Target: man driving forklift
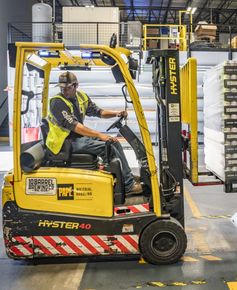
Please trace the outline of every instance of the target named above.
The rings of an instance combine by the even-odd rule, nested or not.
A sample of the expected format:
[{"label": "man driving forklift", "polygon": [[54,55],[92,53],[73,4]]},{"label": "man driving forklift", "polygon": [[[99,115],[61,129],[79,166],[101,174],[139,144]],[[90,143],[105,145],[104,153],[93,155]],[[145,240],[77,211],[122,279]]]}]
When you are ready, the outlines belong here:
[{"label": "man driving forklift", "polygon": [[138,194],[142,192],[142,188],[141,183],[135,182],[134,177],[126,159],[122,146],[116,138],[89,128],[83,125],[85,115],[103,118],[110,118],[123,116],[125,119],[127,116],[127,111],[118,111],[104,110],[98,107],[84,92],[77,90],[79,84],[76,75],[68,71],[61,74],[59,77],[58,85],[60,88],[61,93],[54,96],[50,101],[50,108],[48,116],[49,132],[46,141],[46,146],[55,154],[59,153],[64,143],[65,139],[69,139],[72,145],[72,153],[82,153],[95,154],[101,157],[106,163],[105,146],[106,141],[111,141],[111,157],[116,157],[121,161],[122,167],[122,171],[126,193],[131,194]]},{"label": "man driving forklift", "polygon": [[[184,229],[183,190],[180,128],[178,51],[170,51],[155,55],[156,93],[161,92],[161,96],[156,99],[162,113],[158,122],[160,133],[159,171],[157,171],[156,161],[144,112],[129,67],[122,56],[123,50],[100,45],[88,45],[80,46],[80,53],[77,58],[70,54],[62,43],[16,43],[17,51],[14,62],[10,61],[15,70],[14,103],[13,117],[14,127],[13,134],[14,168],[5,175],[2,196],[3,233],[6,251],[9,257],[15,259],[29,259],[49,257],[120,255],[141,254],[146,261],[155,264],[168,264],[177,262],[185,252],[187,245],[187,239]],[[119,132],[132,147],[138,161],[140,178],[143,183],[143,194],[137,198],[133,196],[125,196],[121,165],[117,158],[110,159],[108,170],[100,170],[97,156],[89,154],[66,154],[64,150],[72,134],[77,135],[73,142],[87,137],[89,140],[94,138],[105,145],[105,141],[100,139],[100,133],[83,127],[84,115],[89,114],[89,97],[77,93],[78,79],[70,80],[67,76],[59,81],[62,92],[53,98],[50,105],[48,101],[50,76],[54,69],[58,70],[62,63],[66,66],[70,65],[93,67],[104,63],[112,68],[116,64],[123,78],[122,90],[125,100],[129,96],[134,110],[141,135],[141,139],[126,125],[121,123],[123,116],[119,117],[107,130],[118,128]],[[30,110],[38,105],[42,136],[27,142],[23,139],[25,119],[32,115]],[[56,100],[65,106],[62,124],[57,121],[54,110],[59,111],[59,105],[54,109],[53,104]],[[79,103],[74,107],[65,88],[74,91],[71,96]],[[99,117],[113,117],[101,109]],[[63,122],[68,122],[68,114],[72,119],[71,127],[67,127]],[[30,128],[39,129],[39,122],[30,124]],[[31,87],[32,80],[37,76],[37,87]],[[43,147],[46,139],[50,150]],[[108,157],[110,147],[106,144],[106,153]],[[175,76],[175,84],[168,76]],[[162,80],[166,81],[159,91],[158,86],[163,84]],[[49,115],[49,124],[44,118]],[[81,118],[79,108],[83,109]],[[169,63],[173,63],[170,71]],[[115,112],[113,116],[122,112]],[[104,134],[105,139],[110,137]],[[23,166],[26,160],[27,167]],[[86,143],[85,150],[89,148]],[[68,88],[69,84],[74,86]]]}]

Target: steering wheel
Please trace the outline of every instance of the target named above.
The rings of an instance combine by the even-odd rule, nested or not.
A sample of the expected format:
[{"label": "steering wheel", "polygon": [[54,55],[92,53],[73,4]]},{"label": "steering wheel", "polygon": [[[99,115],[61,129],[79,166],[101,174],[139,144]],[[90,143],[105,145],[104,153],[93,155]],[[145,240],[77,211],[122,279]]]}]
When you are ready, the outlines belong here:
[{"label": "steering wheel", "polygon": [[110,127],[109,125],[109,128],[105,131],[107,132],[114,128],[116,128],[120,129],[122,126],[121,122],[124,118],[124,116],[120,116],[115,122],[114,121]]}]

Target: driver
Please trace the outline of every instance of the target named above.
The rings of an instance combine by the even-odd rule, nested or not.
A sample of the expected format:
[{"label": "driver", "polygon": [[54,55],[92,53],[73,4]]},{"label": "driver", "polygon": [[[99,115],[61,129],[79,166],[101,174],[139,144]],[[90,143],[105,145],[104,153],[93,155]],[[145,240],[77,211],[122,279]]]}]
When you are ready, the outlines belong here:
[{"label": "driver", "polygon": [[122,117],[127,118],[127,111],[118,111],[104,110],[98,107],[84,92],[77,90],[79,84],[76,75],[68,71],[63,73],[59,77],[58,85],[61,91],[62,92],[50,99],[50,108],[48,117],[49,127],[49,131],[46,142],[47,147],[55,154],[59,153],[66,138],[71,140],[73,153],[85,153],[99,155],[105,162],[105,141],[110,140],[113,142],[111,146],[111,153],[112,157],[119,158],[122,164],[122,172],[124,180],[126,193],[142,193],[142,187],[140,183],[136,182],[127,161],[121,145],[116,138],[89,128],[83,125],[85,115],[103,118]]}]

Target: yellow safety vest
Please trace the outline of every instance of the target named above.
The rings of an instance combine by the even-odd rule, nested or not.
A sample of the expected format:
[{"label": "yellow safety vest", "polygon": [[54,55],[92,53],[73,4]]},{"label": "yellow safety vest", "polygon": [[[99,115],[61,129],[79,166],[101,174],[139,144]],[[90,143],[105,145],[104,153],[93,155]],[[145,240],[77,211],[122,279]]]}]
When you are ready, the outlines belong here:
[{"label": "yellow safety vest", "polygon": [[[55,154],[58,154],[60,151],[66,138],[67,138],[71,131],[67,129],[60,126],[59,125],[56,119],[53,115],[51,111],[49,111],[48,120],[49,128],[49,132],[47,136],[46,142],[46,146]],[[88,107],[88,97],[85,93],[81,91],[77,91],[76,95],[82,115],[82,116],[83,121]],[[74,112],[73,106],[71,102],[61,95],[55,95],[57,96],[52,97],[50,101],[50,102],[55,99],[58,98],[65,102],[65,103],[69,108],[72,115]]]}]

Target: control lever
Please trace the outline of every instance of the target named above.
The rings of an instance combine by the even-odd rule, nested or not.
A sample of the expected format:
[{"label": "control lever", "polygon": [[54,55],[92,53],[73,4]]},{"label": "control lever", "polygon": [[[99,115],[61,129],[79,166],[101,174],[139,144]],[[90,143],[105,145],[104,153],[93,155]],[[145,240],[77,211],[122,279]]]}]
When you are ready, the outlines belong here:
[{"label": "control lever", "polygon": [[109,164],[112,158],[111,157],[111,144],[114,142],[111,140],[107,140],[105,143],[105,161],[106,159],[108,164]]},{"label": "control lever", "polygon": [[21,115],[23,115],[27,113],[29,109],[29,106],[30,100],[34,98],[34,96],[38,95],[40,94],[34,94],[34,92],[32,91],[28,91],[22,90],[22,95],[23,95],[27,96],[26,107],[25,109],[21,111]]}]

